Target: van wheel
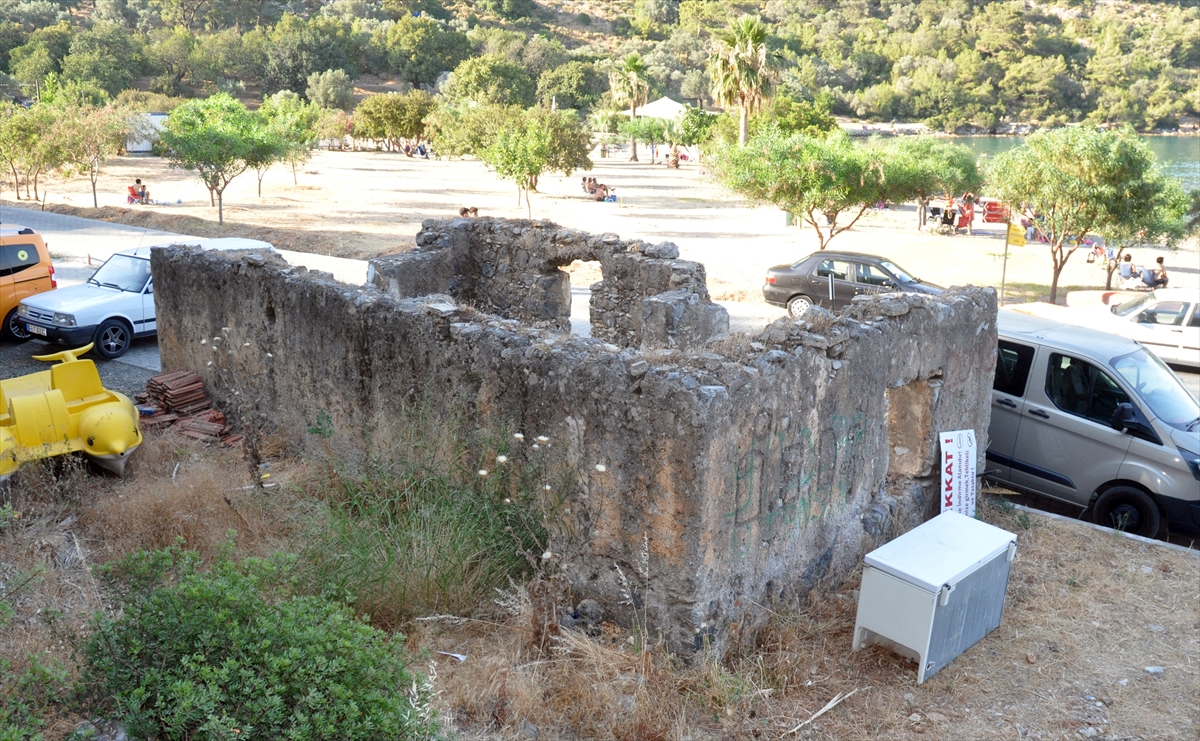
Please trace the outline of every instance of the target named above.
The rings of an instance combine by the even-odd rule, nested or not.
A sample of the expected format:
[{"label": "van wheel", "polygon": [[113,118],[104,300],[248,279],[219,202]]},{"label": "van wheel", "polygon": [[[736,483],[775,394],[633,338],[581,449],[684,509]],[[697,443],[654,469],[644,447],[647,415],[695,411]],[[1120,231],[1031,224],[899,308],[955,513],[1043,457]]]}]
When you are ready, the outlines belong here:
[{"label": "van wheel", "polygon": [[1125,486],[1116,486],[1105,491],[1096,501],[1093,508],[1093,521],[1097,524],[1140,536],[1152,538],[1157,537],[1162,525],[1162,515],[1156,503],[1148,494],[1137,488]]},{"label": "van wheel", "polygon": [[24,322],[20,320],[17,314],[17,307],[15,307],[4,317],[2,326],[0,326],[0,335],[6,340],[19,343],[29,340],[33,335],[28,331]]},{"label": "van wheel", "polygon": [[790,317],[795,318],[800,318],[813,304],[812,299],[804,295],[800,295],[790,299],[787,303],[787,309]]},{"label": "van wheel", "polygon": [[127,351],[132,339],[132,334],[129,328],[121,321],[114,319],[109,319],[102,323],[97,329],[93,339],[95,351],[102,357],[111,360],[119,357]]}]

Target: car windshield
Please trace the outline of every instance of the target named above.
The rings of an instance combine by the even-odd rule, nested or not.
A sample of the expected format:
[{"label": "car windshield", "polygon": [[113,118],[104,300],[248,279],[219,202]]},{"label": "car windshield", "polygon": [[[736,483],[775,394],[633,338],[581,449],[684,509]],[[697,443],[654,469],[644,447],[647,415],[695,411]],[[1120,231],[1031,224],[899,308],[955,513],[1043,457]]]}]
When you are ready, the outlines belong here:
[{"label": "car windshield", "polygon": [[1112,307],[1111,311],[1118,316],[1127,316],[1138,311],[1149,303],[1154,300],[1154,294],[1148,294],[1131,301],[1122,303]]},{"label": "car windshield", "polygon": [[1200,415],[1200,404],[1159,358],[1143,347],[1134,352],[1111,359],[1111,365],[1128,384],[1132,386],[1157,418],[1176,429],[1186,430]]},{"label": "car windshield", "polygon": [[89,281],[100,285],[118,289],[123,291],[142,292],[150,276],[150,263],[147,259],[118,254],[111,257],[93,274]]},{"label": "car windshield", "polygon": [[907,284],[921,282],[893,263],[886,260],[880,262],[881,266],[888,271],[901,283]]}]

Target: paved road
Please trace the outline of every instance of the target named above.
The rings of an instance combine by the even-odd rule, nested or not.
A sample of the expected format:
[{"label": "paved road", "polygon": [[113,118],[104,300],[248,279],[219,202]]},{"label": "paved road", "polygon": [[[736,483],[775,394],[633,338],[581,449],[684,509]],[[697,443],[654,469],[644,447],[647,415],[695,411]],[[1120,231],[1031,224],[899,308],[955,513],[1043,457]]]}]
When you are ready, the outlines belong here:
[{"label": "paved road", "polygon": [[[185,235],[87,219],[66,215],[12,207],[0,210],[0,221],[6,224],[28,226],[42,234],[48,245],[54,263],[59,286],[63,287],[82,283],[113,253],[126,249],[169,242],[175,238],[191,238]],[[143,391],[146,380],[161,370],[156,342],[152,338],[137,341],[123,357],[114,361],[96,359],[103,380],[109,387],[130,395]],[[359,285],[365,281],[367,262],[282,250],[280,254],[291,264],[332,273],[336,279]],[[56,352],[58,348],[35,340],[23,345],[0,344],[0,377],[10,377],[45,369],[45,364],[33,360],[31,355]]]}]

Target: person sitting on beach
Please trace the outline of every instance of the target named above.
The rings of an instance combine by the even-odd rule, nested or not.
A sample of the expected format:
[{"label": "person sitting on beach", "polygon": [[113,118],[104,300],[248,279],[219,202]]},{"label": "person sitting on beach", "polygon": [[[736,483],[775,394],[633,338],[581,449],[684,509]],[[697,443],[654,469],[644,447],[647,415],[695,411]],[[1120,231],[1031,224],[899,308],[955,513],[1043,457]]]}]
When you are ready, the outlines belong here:
[{"label": "person sitting on beach", "polygon": [[606,185],[596,183],[593,191],[594,199],[598,202],[602,202],[607,200],[609,191],[608,187]]},{"label": "person sitting on beach", "polygon": [[1156,260],[1156,266],[1153,270],[1153,288],[1166,287],[1169,281],[1164,262],[1164,258],[1160,256]]},{"label": "person sitting on beach", "polygon": [[478,217],[478,207],[471,207],[468,209],[469,217],[473,218]]},{"label": "person sitting on beach", "polygon": [[134,189],[141,204],[146,204],[150,202],[150,196],[147,189],[140,178],[135,179]]},{"label": "person sitting on beach", "polygon": [[459,217],[464,218],[469,217],[469,209],[466,207],[460,207],[459,212],[458,210]]},{"label": "person sitting on beach", "polygon": [[1140,273],[1133,262],[1131,254],[1125,254],[1123,260],[1119,265],[1118,269],[1120,277],[1125,280],[1131,279]]},{"label": "person sitting on beach", "polygon": [[584,192],[589,192],[589,177],[585,176],[581,178],[581,185]]}]

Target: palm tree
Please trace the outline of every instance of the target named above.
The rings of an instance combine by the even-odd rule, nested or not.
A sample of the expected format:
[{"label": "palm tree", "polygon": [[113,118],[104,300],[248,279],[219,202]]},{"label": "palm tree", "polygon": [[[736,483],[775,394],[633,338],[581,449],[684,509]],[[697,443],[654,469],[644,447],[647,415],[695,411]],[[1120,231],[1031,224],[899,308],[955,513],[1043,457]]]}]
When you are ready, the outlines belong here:
[{"label": "palm tree", "polygon": [[714,34],[716,43],[709,61],[709,75],[713,85],[713,96],[721,106],[737,105],[740,110],[739,143],[744,146],[748,138],[748,119],[751,112],[761,104],[769,91],[776,55],[767,50],[768,31],[764,23],[758,17],[745,16],[731,23],[728,28]]},{"label": "palm tree", "polygon": [[[630,104],[630,120],[635,119],[638,105],[644,103],[649,91],[649,84],[646,77],[646,66],[640,55],[635,52],[630,54],[610,72],[610,87],[614,102]],[[630,161],[638,161],[636,138],[631,138],[631,154]]]}]

